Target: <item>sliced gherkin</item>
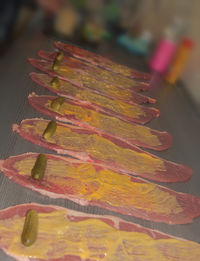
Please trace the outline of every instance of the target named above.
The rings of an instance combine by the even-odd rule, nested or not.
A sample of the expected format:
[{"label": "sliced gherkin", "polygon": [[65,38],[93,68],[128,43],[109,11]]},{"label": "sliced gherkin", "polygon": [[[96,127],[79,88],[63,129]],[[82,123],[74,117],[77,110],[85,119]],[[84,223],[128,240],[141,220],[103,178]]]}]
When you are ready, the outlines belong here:
[{"label": "sliced gherkin", "polygon": [[59,111],[61,105],[64,103],[65,99],[64,97],[59,97],[55,99],[51,102],[51,103],[50,107],[55,110],[58,111]]},{"label": "sliced gherkin", "polygon": [[55,61],[62,61],[62,60],[64,56],[63,52],[59,52],[61,51],[57,52],[57,55],[55,59],[57,60]]},{"label": "sliced gherkin", "polygon": [[59,81],[58,77],[55,77],[51,80],[50,85],[53,87],[58,87],[59,85]]},{"label": "sliced gherkin", "polygon": [[59,70],[60,63],[62,60],[64,56],[65,55],[61,52],[58,52],[54,60],[52,67],[53,70],[55,71]]},{"label": "sliced gherkin", "polygon": [[40,180],[44,177],[45,172],[47,163],[46,155],[44,154],[39,154],[37,158],[34,166],[31,172],[31,176],[33,179]]},{"label": "sliced gherkin", "polygon": [[56,122],[54,121],[50,121],[47,126],[43,133],[42,137],[43,135],[43,139],[44,138],[47,140],[52,137],[56,130],[57,126]]},{"label": "sliced gherkin", "polygon": [[52,66],[52,70],[56,71],[59,70],[60,62],[59,60],[55,59]]},{"label": "sliced gherkin", "polygon": [[37,211],[32,209],[33,210],[29,210],[26,215],[24,224],[23,231],[21,235],[21,241],[24,246],[31,246],[35,242],[37,238],[38,228],[38,215]]}]

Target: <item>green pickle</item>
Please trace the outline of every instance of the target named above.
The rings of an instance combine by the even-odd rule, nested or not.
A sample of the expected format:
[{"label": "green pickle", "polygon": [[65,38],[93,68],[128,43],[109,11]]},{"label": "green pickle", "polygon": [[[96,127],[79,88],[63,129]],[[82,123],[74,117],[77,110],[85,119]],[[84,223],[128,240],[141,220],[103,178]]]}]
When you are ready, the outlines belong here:
[{"label": "green pickle", "polygon": [[57,61],[62,61],[64,56],[65,55],[61,52],[57,52],[57,55],[55,59]]},{"label": "green pickle", "polygon": [[64,56],[62,52],[58,52],[56,57],[53,63],[52,68],[55,72],[56,71],[59,70],[60,64],[61,60],[62,62],[63,56]]},{"label": "green pickle", "polygon": [[37,158],[34,166],[31,172],[31,177],[36,180],[41,180],[44,176],[46,168],[47,162],[46,155],[44,154],[39,154]]},{"label": "green pickle", "polygon": [[56,130],[57,126],[56,122],[54,121],[50,121],[47,126],[45,130],[44,131],[43,135],[42,135],[44,139],[48,140],[48,139],[52,137]]},{"label": "green pickle", "polygon": [[56,58],[53,63],[52,68],[54,71],[58,71],[60,66],[60,60],[59,60]]},{"label": "green pickle", "polygon": [[55,77],[51,80],[50,85],[53,87],[58,87],[59,85],[59,81],[58,77]]},{"label": "green pickle", "polygon": [[51,102],[51,103],[50,107],[55,110],[58,111],[59,111],[61,105],[64,103],[65,99],[64,97],[59,97],[55,99]]},{"label": "green pickle", "polygon": [[38,214],[36,210],[29,210],[26,215],[24,224],[23,231],[21,237],[21,241],[23,245],[28,247],[29,246],[33,245],[37,238],[38,226]]}]

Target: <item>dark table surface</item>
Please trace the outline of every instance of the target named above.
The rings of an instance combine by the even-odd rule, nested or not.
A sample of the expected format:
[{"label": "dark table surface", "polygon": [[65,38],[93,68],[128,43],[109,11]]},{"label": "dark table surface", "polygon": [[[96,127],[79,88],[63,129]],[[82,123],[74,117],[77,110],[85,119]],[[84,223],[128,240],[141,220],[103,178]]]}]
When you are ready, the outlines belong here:
[{"label": "dark table surface", "polygon": [[[34,70],[27,62],[27,57],[36,57],[36,52],[40,49],[53,50],[52,44],[53,40],[48,38],[43,35],[34,27],[19,38],[11,47],[9,51],[0,60],[0,124],[0,158],[4,159],[10,156],[28,152],[51,152],[22,139],[19,135],[13,133],[11,127],[13,123],[18,123],[25,118],[38,117],[43,117],[43,115],[37,112],[31,107],[28,104],[27,98],[28,94],[34,91],[38,94],[48,94],[49,92],[33,83],[29,78],[29,73]],[[190,181],[185,183],[171,184],[163,184],[167,187],[182,192],[191,193],[200,197],[200,119],[182,87],[178,85],[172,87],[161,82],[153,86],[151,95],[157,99],[156,107],[160,109],[161,115],[158,119],[154,119],[148,126],[152,127],[158,130],[165,130],[171,133],[173,137],[173,146],[168,151],[156,153],[160,157],[190,166],[194,170],[194,174]],[[173,235],[198,242],[200,243],[200,218],[195,219],[192,224],[180,225],[170,225],[146,221],[132,217],[122,215],[95,207],[83,207],[68,200],[58,199],[57,200],[49,198],[38,193],[24,188],[14,183],[0,173],[0,209],[22,203],[36,202],[44,204],[54,204],[80,211],[97,214],[106,214],[118,216],[128,221],[132,222]],[[106,45],[98,51],[109,56],[115,61],[144,70],[144,65],[125,52],[114,46]],[[14,260],[0,251],[0,260]]]}]

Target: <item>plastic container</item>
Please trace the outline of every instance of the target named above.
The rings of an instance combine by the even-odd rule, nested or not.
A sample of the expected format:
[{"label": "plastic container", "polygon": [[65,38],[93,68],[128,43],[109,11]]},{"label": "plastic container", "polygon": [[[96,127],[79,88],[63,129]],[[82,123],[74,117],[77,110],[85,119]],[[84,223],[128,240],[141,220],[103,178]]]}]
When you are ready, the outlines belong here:
[{"label": "plastic container", "polygon": [[188,57],[193,47],[194,43],[188,38],[184,38],[186,39],[183,39],[178,49],[169,71],[166,76],[165,79],[168,83],[173,84],[176,82],[180,75],[188,59]]},{"label": "plastic container", "polygon": [[163,74],[167,71],[170,64],[171,63],[176,51],[177,45],[178,44],[185,27],[185,21],[182,19],[178,17],[174,17],[174,18],[171,25],[164,30],[164,34],[158,45],[158,46],[149,64],[152,71],[159,72],[157,73]]},{"label": "plastic container", "polygon": [[166,39],[162,38],[160,42],[150,62],[150,67],[152,71],[154,71],[164,74],[168,68],[169,65],[172,60],[176,50],[176,44],[173,42],[165,38]]}]

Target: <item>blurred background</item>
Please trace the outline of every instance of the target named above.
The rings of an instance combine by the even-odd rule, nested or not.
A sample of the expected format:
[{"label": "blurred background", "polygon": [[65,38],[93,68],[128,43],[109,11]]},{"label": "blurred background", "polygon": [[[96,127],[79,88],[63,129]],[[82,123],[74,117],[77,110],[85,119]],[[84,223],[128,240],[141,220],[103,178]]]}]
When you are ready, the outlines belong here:
[{"label": "blurred background", "polygon": [[134,59],[139,63],[148,71],[159,73],[168,84],[176,84],[181,79],[189,95],[193,100],[199,109],[200,107],[200,75],[199,71],[200,63],[200,21],[199,17],[200,5],[200,0],[0,0],[0,55],[2,56],[9,52],[9,48],[14,46],[16,40],[27,31],[32,24],[33,20],[37,19],[37,30],[41,32],[49,38],[68,41],[93,50],[97,50],[107,45],[116,46],[132,59]]}]

